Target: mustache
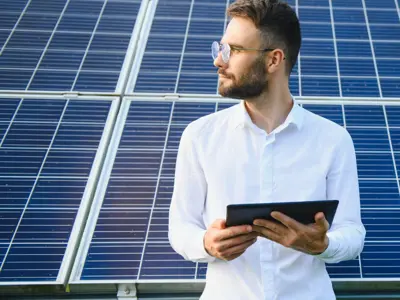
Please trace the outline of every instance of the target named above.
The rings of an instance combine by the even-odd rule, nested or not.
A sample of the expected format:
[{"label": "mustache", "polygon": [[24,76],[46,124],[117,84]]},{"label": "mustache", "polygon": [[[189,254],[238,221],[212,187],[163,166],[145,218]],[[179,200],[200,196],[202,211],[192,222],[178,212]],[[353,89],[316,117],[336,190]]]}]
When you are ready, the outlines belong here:
[{"label": "mustache", "polygon": [[225,77],[229,78],[233,77],[231,75],[222,70],[218,70],[218,75],[221,75]]}]

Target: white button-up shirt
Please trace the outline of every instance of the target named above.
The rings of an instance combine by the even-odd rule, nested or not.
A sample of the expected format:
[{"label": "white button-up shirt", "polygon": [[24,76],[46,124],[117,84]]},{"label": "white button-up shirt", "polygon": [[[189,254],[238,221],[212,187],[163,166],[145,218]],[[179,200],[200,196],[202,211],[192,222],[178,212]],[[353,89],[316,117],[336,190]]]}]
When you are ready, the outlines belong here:
[{"label": "white button-up shirt", "polygon": [[[269,134],[253,123],[242,101],[237,105],[201,118],[188,125],[182,136],[177,159],[174,190],[170,209],[169,228],[169,240],[174,250],[188,260],[196,262],[208,262],[205,288],[200,300],[261,300],[334,300],[335,296],[330,278],[326,270],[325,263],[333,263],[356,258],[364,247],[365,229],[361,221],[359,190],[355,151],[351,137],[343,127],[306,110],[295,103],[285,122]],[[227,204],[318,200],[339,199],[339,204],[335,217],[328,233],[329,245],[325,252],[315,256],[302,253],[261,237],[239,257],[231,261],[224,261],[211,256],[204,250],[203,239],[206,229],[217,219],[225,219]]]}]

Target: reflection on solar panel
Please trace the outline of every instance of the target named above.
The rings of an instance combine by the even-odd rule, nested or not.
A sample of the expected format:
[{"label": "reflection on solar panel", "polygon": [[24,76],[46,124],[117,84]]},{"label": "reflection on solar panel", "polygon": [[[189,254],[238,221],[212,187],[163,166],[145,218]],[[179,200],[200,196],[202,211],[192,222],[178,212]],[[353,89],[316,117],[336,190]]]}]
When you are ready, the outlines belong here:
[{"label": "reflection on solar panel", "polygon": [[0,284],[11,284],[11,282],[59,282],[65,280],[65,272],[70,262],[72,249],[77,246],[77,231],[82,224],[84,213],[90,203],[87,194],[91,192],[94,177],[99,170],[99,160],[104,153],[107,135],[103,133],[105,126],[110,126],[108,116],[116,113],[111,100],[82,100],[27,98],[23,99],[0,99],[0,220]]},{"label": "reflection on solar panel", "polygon": [[111,1],[101,0],[94,1],[84,0],[54,0],[50,1],[38,0],[20,1],[2,1],[0,16],[0,90],[45,90],[68,91],[72,90],[87,91],[115,91],[141,2],[140,0]]},{"label": "reflection on solar panel", "polygon": [[[183,129],[191,121],[208,114],[229,107],[234,104],[225,102],[143,101],[135,99],[131,102],[127,101],[121,109],[120,124],[116,130],[112,144],[114,148],[107,159],[107,171],[102,174],[101,186],[103,187],[96,196],[96,210],[92,212],[73,275],[73,281],[147,280],[166,279],[205,279],[206,264],[197,264],[185,261],[171,249],[167,238],[168,222],[168,210],[173,189],[174,168],[178,144]],[[392,105],[309,103],[304,105],[305,108],[329,119],[347,128],[354,139],[357,155],[362,207],[362,217],[367,229],[366,246],[360,258],[338,264],[328,265],[329,274],[333,279],[400,277],[400,253],[393,251],[400,239],[396,218],[400,217],[397,211],[400,205],[398,173],[400,142],[400,106]],[[390,254],[390,261],[384,258]]]},{"label": "reflection on solar panel", "polygon": [[[294,96],[398,97],[400,93],[400,16],[398,2],[391,0],[386,0],[379,3],[368,0],[340,1],[330,1],[292,0],[287,2],[295,8],[301,23],[303,42],[298,62],[293,71],[290,80],[290,86]],[[135,84],[127,92],[144,92],[217,94],[217,76],[210,52],[212,41],[221,39],[226,25],[225,10],[231,1],[200,1],[196,0],[176,1],[159,0],[157,6],[138,74],[131,79]]]}]

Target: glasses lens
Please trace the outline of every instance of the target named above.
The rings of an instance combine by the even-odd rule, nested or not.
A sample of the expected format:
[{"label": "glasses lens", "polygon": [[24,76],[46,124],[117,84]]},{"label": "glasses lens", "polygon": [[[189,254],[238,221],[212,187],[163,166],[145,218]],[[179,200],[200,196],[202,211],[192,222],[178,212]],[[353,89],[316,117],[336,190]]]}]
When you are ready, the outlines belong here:
[{"label": "glasses lens", "polygon": [[219,52],[220,48],[219,43],[215,41],[215,42],[212,43],[212,56],[214,60],[218,57]]},{"label": "glasses lens", "polygon": [[230,48],[229,44],[222,44],[222,49],[221,49],[223,61],[226,63],[228,63],[230,56]]}]

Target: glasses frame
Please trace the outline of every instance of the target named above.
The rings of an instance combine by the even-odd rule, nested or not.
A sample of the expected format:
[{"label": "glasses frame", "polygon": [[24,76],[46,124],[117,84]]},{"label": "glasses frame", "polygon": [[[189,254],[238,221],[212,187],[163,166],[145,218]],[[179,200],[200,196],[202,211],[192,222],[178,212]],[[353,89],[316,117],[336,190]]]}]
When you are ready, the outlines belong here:
[{"label": "glasses frame", "polygon": [[211,49],[211,54],[214,60],[218,57],[219,53],[221,52],[224,63],[228,63],[231,55],[231,50],[242,51],[256,51],[267,52],[276,50],[276,48],[266,48],[262,49],[248,48],[241,48],[234,46],[231,45],[227,43],[220,43],[216,41],[215,40],[212,44]]}]

